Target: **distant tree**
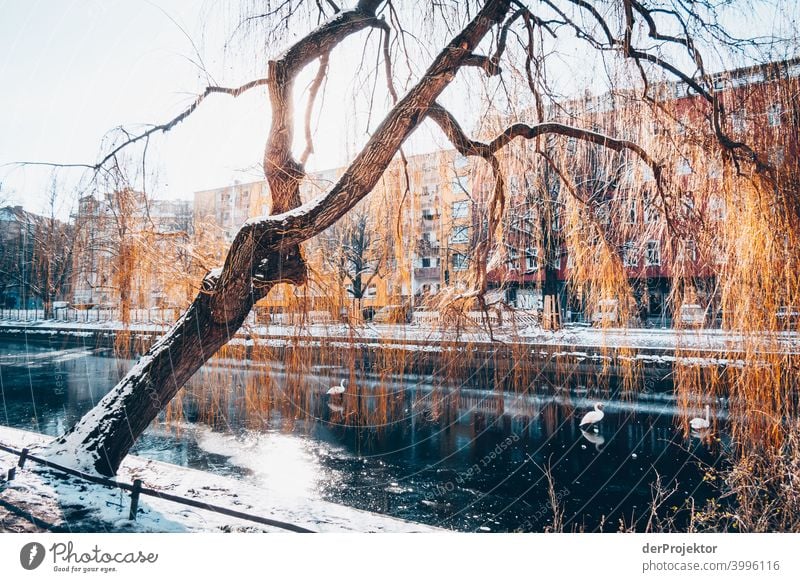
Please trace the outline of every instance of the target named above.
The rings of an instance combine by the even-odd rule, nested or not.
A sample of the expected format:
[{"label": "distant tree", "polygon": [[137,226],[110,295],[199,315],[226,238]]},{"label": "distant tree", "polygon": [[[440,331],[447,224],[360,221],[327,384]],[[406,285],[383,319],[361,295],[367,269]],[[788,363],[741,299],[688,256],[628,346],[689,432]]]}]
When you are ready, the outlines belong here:
[{"label": "distant tree", "polygon": [[[255,87],[267,87],[271,106],[271,122],[262,164],[272,198],[272,214],[247,221],[236,234],[222,266],[206,274],[200,292],[178,322],[140,360],[109,394],[70,430],[49,445],[47,453],[56,460],[112,476],[134,442],[197,369],[235,334],[257,301],[279,283],[304,284],[308,276],[301,244],[337,223],[371,192],[410,135],[427,119],[436,123],[460,154],[481,159],[491,168],[493,181],[488,207],[488,237],[477,242],[475,297],[481,298],[487,289],[487,263],[500,243],[507,188],[499,157],[512,141],[558,136],[597,146],[649,169],[658,189],[659,211],[679,233],[682,227],[676,216],[677,198],[671,184],[666,152],[648,151],[622,130],[612,136],[581,124],[581,117],[539,115],[534,122],[516,121],[485,142],[470,138],[440,97],[457,76],[469,75],[469,90],[479,90],[482,76],[506,81],[514,75],[529,87],[530,101],[557,103],[560,96],[549,88],[549,76],[560,63],[558,47],[578,41],[583,51],[598,53],[639,77],[641,86],[625,95],[640,104],[658,102],[651,89],[665,74],[699,97],[706,152],[715,151],[727,164],[751,175],[769,177],[769,165],[748,145],[730,136],[728,118],[715,90],[713,77],[705,68],[702,47],[757,47],[758,41],[740,41],[727,34],[716,17],[716,1],[686,2],[675,0],[468,0],[458,3],[410,2],[408,6],[417,10],[400,11],[392,0],[360,0],[351,8],[340,8],[338,3],[289,0],[272,4],[245,22],[266,22],[269,46],[276,46],[284,32],[298,35],[283,53],[268,56],[267,76],[233,88],[210,85],[176,118],[138,133],[127,131],[94,168],[102,172],[125,147],[145,144],[157,133],[168,131],[192,114],[210,94],[221,93],[235,97]],[[306,146],[299,158],[292,153],[297,122],[294,112],[295,82],[304,68],[317,62],[317,75],[307,89],[308,103],[303,121],[308,129],[314,104],[338,44],[367,30],[381,34],[380,46],[365,40],[365,59],[382,58],[391,105],[336,183],[309,204],[301,205],[299,187],[306,175],[304,165],[313,151],[313,131],[305,131]],[[606,280],[620,281],[625,274],[618,256],[599,248],[606,276],[598,293],[613,292]],[[568,234],[569,242],[584,237],[579,223]],[[317,17],[322,24],[307,32],[297,32]],[[797,226],[796,216],[783,215],[777,219]],[[395,84],[408,77],[402,97]],[[421,46],[416,52],[407,48],[412,39]],[[405,61],[404,75],[393,72]],[[575,191],[584,208],[589,204]]]},{"label": "distant tree", "polygon": [[36,219],[33,231],[33,248],[31,290],[32,294],[40,299],[43,305],[45,318],[53,317],[53,301],[66,297],[71,279],[72,255],[75,241],[74,228],[57,218],[59,187],[54,177],[48,195],[47,214]]},{"label": "distant tree", "polygon": [[69,287],[72,249],[73,245],[73,229],[57,217],[58,188],[55,178],[49,190],[47,215],[40,215],[25,211],[19,206],[2,208],[4,226],[0,235],[0,297],[4,297],[3,304],[12,300],[5,294],[14,289],[14,299],[17,307],[27,308],[31,302],[43,306],[46,317],[52,317],[52,301],[66,296]]},{"label": "distant tree", "polygon": [[343,286],[347,296],[352,300],[359,312],[362,307],[362,302],[375,279],[380,276],[385,266],[387,257],[384,241],[378,225],[374,224],[374,215],[367,209],[362,207],[354,210],[322,235],[323,262],[326,268],[334,273],[335,277]]}]

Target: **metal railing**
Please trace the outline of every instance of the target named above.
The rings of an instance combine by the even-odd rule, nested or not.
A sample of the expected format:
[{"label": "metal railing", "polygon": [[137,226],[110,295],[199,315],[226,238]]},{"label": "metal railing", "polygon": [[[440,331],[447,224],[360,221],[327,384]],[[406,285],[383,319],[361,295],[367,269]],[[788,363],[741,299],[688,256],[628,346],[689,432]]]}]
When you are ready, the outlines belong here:
[{"label": "metal railing", "polygon": [[[0,320],[23,322],[52,321],[70,323],[104,323],[121,321],[121,314],[117,308],[102,308],[80,309],[63,307],[54,309],[49,317],[45,317],[45,312],[41,309],[4,309],[0,310]],[[130,309],[130,322],[134,324],[172,324],[180,314],[179,310],[172,308],[151,308],[147,309]]]},{"label": "metal railing", "polygon": [[249,521],[297,533],[316,533],[311,530],[292,524],[227,508],[145,487],[140,479],[134,479],[132,484],[88,474],[32,455],[27,447],[19,451],[0,442],[0,450],[19,457],[16,467],[9,469],[5,478],[6,482],[14,480],[18,469],[22,469],[27,461],[34,462],[63,473],[97,484],[108,487],[131,492],[131,500],[128,520],[136,520],[140,495],[145,495],[205,510],[230,517]]}]

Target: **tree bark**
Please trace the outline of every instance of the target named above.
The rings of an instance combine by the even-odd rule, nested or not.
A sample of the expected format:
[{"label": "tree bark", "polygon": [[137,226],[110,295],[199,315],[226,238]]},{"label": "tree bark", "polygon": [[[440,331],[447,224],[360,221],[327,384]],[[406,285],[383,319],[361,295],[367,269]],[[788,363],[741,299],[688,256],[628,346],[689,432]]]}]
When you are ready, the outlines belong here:
[{"label": "tree bark", "polygon": [[48,445],[43,454],[58,462],[105,475],[113,475],[135,441],[189,378],[235,334],[247,316],[253,304],[279,282],[302,284],[307,276],[299,244],[328,228],[370,193],[403,143],[422,121],[432,105],[492,26],[500,23],[509,8],[509,0],[488,0],[482,10],[439,54],[419,82],[393,108],[337,183],[323,196],[299,208],[297,190],[302,169],[291,155],[291,112],[289,108],[292,79],[302,66],[329,50],[350,33],[368,26],[379,1],[362,0],[355,10],[343,12],[296,43],[282,58],[270,65],[271,80],[278,81],[270,92],[274,107],[283,108],[272,128],[265,156],[265,168],[273,195],[273,210],[284,213],[248,221],[236,234],[221,271],[209,274],[193,303],[169,332],[148,351],[115,388],[65,434]]}]

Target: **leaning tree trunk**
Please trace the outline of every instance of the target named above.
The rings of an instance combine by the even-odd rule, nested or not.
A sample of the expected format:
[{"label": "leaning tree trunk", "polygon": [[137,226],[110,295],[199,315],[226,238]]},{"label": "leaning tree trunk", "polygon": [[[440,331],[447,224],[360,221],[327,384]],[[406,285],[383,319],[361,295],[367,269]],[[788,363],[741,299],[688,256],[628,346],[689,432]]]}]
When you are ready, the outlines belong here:
[{"label": "leaning tree trunk", "polygon": [[[51,459],[91,472],[113,476],[137,438],[199,368],[234,336],[249,313],[255,298],[266,294],[272,284],[259,288],[256,294],[226,304],[224,318],[215,317],[215,295],[212,290],[219,280],[210,274],[204,281],[204,288],[179,320],[138,362],[126,375],[123,380],[69,431],[48,446],[46,453]],[[274,276],[276,280],[301,283],[305,274],[299,261],[285,257],[295,265],[295,272],[288,270],[290,263],[282,265],[283,272]]]},{"label": "leaning tree trunk", "polygon": [[325,57],[345,36],[370,26],[386,27],[374,14],[380,0],[361,0],[355,9],[342,12],[293,45],[281,58],[270,63],[269,91],[273,109],[273,119],[263,164],[273,199],[273,215],[252,220],[242,226],[231,245],[223,268],[206,276],[200,293],[176,324],[141,359],[115,387],[69,431],[45,447],[44,455],[58,462],[105,475],[113,475],[135,441],[188,380],[217,350],[230,340],[243,323],[253,304],[279,282],[305,283],[306,271],[299,244],[333,225],[373,189],[402,144],[428,114],[439,96],[464,64],[475,64],[473,51],[492,26],[501,22],[509,7],[509,0],[489,0],[475,18],[439,54],[418,83],[395,105],[336,184],[324,195],[299,209],[299,184],[304,174],[301,166],[291,155],[292,134],[291,89],[295,77],[306,64]]}]

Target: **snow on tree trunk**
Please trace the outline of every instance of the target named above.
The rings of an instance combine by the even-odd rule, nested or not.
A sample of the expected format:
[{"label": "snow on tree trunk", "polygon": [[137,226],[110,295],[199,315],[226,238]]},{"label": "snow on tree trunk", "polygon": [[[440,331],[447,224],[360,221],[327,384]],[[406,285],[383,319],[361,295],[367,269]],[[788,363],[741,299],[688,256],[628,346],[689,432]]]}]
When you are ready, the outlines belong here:
[{"label": "snow on tree trunk", "polygon": [[368,26],[382,26],[375,16],[377,0],[361,0],[355,9],[342,12],[294,44],[280,59],[270,62],[269,90],[273,109],[273,121],[263,162],[273,201],[274,216],[259,217],[244,224],[234,238],[222,269],[209,273],[199,294],[177,323],[158,341],[111,391],[71,429],[48,445],[42,454],[56,462],[105,475],[114,475],[132,445],[191,376],[237,332],[256,301],[265,296],[277,282],[305,283],[306,270],[299,244],[333,225],[372,190],[404,142],[425,117],[458,70],[474,56],[473,51],[488,31],[502,20],[509,9],[509,0],[488,0],[472,21],[438,54],[418,83],[394,106],[336,184],[327,193],[300,207],[299,184],[304,175],[302,167],[291,155],[293,119],[291,89],[295,77],[308,62],[325,57],[343,38]]}]

